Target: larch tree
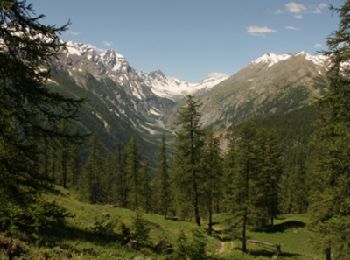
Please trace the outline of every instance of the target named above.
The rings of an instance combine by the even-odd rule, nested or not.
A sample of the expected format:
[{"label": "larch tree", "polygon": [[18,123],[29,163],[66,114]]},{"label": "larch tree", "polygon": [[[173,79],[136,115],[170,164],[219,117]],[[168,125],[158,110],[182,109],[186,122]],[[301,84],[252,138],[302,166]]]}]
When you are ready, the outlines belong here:
[{"label": "larch tree", "polygon": [[140,179],[140,159],[138,151],[137,139],[134,135],[130,140],[125,149],[125,153],[126,159],[125,168],[127,179],[127,205],[133,209],[137,209],[140,205],[141,182]]},{"label": "larch tree", "polygon": [[47,88],[45,84],[50,75],[50,60],[55,59],[64,46],[60,39],[59,34],[67,28],[66,26],[59,27],[41,24],[42,15],[37,16],[30,5],[24,1],[10,0],[0,0],[0,9],[0,108],[0,176],[2,183],[0,187],[1,221],[1,225],[6,228],[14,224],[14,215],[26,216],[31,211],[27,209],[39,201],[36,195],[48,184],[47,177],[41,173],[38,163],[43,150],[38,146],[43,139],[70,138],[55,128],[62,119],[74,121],[80,106],[80,100],[65,97]]},{"label": "larch tree", "polygon": [[202,157],[203,185],[203,195],[205,202],[207,210],[208,220],[208,234],[211,235],[213,230],[213,223],[214,205],[215,201],[221,199],[222,185],[223,171],[221,154],[220,145],[219,139],[214,137],[213,131],[211,129],[207,136],[205,146],[202,153]]},{"label": "larch tree", "polygon": [[312,218],[312,222],[309,226],[315,235],[314,240],[324,251],[327,260],[332,259],[345,259],[349,257],[350,239],[350,148],[350,69],[349,65],[350,55],[350,1],[346,1],[339,9],[334,8],[335,11],[339,13],[340,19],[339,28],[327,39],[328,49],[325,53],[330,59],[329,69],[327,74],[328,84],[328,89],[326,93],[318,102],[320,115],[318,128],[316,132],[317,162],[316,172],[314,174],[313,184],[314,190],[309,208]]},{"label": "larch tree", "polygon": [[200,225],[200,199],[201,173],[200,169],[201,155],[203,144],[203,132],[201,128],[199,111],[200,104],[191,96],[186,96],[186,105],[179,110],[178,125],[179,123],[180,128],[176,133],[177,140],[175,162],[177,169],[175,178],[177,181],[180,191],[179,191],[183,196],[191,198],[191,201],[194,214],[194,218],[197,225]]},{"label": "larch tree", "polygon": [[160,209],[165,218],[166,218],[170,205],[171,201],[171,197],[170,182],[168,165],[166,153],[166,145],[165,136],[163,133],[162,140],[162,141],[159,153],[158,160],[158,179],[159,177],[158,183],[159,197]]},{"label": "larch tree", "polygon": [[87,163],[84,169],[83,179],[82,181],[85,185],[86,188],[84,194],[87,198],[90,203],[99,203],[104,202],[106,197],[104,188],[102,184],[105,173],[104,164],[103,153],[101,145],[96,135],[94,134],[91,139],[89,150],[89,155]]}]

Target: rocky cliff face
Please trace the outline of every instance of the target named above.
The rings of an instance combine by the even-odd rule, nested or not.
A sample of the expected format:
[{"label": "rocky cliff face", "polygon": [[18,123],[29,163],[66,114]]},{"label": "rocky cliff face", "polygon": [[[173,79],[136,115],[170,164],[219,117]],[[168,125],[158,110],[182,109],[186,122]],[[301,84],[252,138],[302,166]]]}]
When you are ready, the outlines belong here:
[{"label": "rocky cliff face", "polygon": [[146,74],[132,67],[122,55],[112,50],[100,50],[91,45],[68,42],[66,51],[61,54],[59,59],[53,63],[53,77],[50,84],[57,87],[60,91],[88,99],[84,109],[83,126],[90,130],[98,129],[106,135],[106,140],[123,139],[127,140],[132,133],[139,133],[151,142],[163,132],[175,127],[176,109],[183,104],[184,96],[188,94],[194,95],[202,102],[202,122],[204,126],[213,125],[217,129],[225,129],[231,125],[236,124],[249,117],[278,113],[284,113],[304,106],[312,102],[314,97],[320,96],[323,92],[325,82],[323,78],[327,65],[327,58],[321,55],[314,56],[303,52],[296,54],[276,54],[268,53],[253,61],[240,71],[231,76],[219,73],[213,73],[201,82],[193,83],[167,76],[159,70]]}]

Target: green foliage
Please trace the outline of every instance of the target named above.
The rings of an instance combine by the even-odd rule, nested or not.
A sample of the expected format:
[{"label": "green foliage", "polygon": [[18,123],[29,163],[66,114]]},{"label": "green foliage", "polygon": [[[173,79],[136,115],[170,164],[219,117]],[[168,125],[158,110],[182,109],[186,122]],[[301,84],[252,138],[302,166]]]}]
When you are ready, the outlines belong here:
[{"label": "green foliage", "polygon": [[158,166],[158,173],[157,175],[158,179],[157,188],[159,192],[158,191],[159,206],[160,212],[166,216],[171,204],[171,200],[172,196],[171,197],[170,181],[168,165],[166,153],[166,145],[165,136],[163,133],[162,140],[162,141],[159,153]]},{"label": "green foliage", "polygon": [[197,228],[193,230],[192,235],[192,241],[187,251],[188,251],[188,255],[189,255],[191,259],[196,260],[206,259],[206,253],[207,239],[202,229],[198,228]]},{"label": "green foliage", "polygon": [[[4,229],[17,229],[21,232],[33,236],[64,222],[64,211],[54,205],[40,202],[38,194],[50,186],[46,168],[41,166],[44,150],[41,145],[45,142],[64,138],[68,140],[74,139],[72,135],[66,134],[57,127],[63,118],[71,123],[75,122],[80,105],[80,100],[69,98],[54,92],[45,86],[45,83],[50,76],[49,62],[55,58],[64,46],[60,40],[59,34],[67,29],[67,26],[58,27],[40,24],[42,15],[37,16],[33,10],[31,5],[27,5],[25,1],[2,1],[0,11],[0,23],[4,25],[0,32],[2,43],[0,55],[0,155],[0,178],[2,182],[0,189],[0,199],[4,208],[1,212],[1,224]],[[32,37],[43,35],[46,37]]]},{"label": "green foliage", "polygon": [[84,195],[85,195],[89,202],[93,203],[97,203],[105,201],[106,195],[103,185],[102,181],[104,176],[104,161],[102,155],[102,149],[98,140],[96,136],[93,135],[90,146],[89,152],[89,156],[88,161],[84,169],[84,173],[82,177],[82,181],[85,187]]},{"label": "green foliage", "polygon": [[95,220],[94,226],[92,227],[92,231],[96,234],[100,236],[111,236],[115,235],[115,228],[117,224],[117,221],[110,216],[109,214],[102,214],[102,216],[97,217]]},{"label": "green foliage", "polygon": [[142,213],[139,211],[137,211],[133,221],[132,237],[137,241],[138,245],[142,246],[146,245],[149,238],[149,235],[150,229],[147,222],[144,218]]},{"label": "green foliage", "polygon": [[349,48],[348,44],[344,44],[350,36],[348,29],[350,25],[350,1],[346,1],[339,9],[334,9],[340,14],[340,24],[338,29],[329,37],[327,42],[329,50],[326,54],[328,54],[331,61],[330,68],[327,74],[328,84],[328,90],[325,95],[319,102],[320,117],[318,123],[318,128],[315,134],[315,153],[316,161],[312,180],[313,188],[311,198],[311,204],[309,208],[312,218],[312,222],[309,227],[315,234],[314,240],[317,241],[318,246],[324,250],[327,260],[333,256],[337,259],[346,259],[349,255],[348,251],[350,238],[350,212],[349,208],[350,194],[349,190],[350,176],[350,150],[349,146],[350,138],[350,108],[349,101],[350,97],[349,88],[350,82],[349,77],[350,73],[349,68],[343,65],[349,60]]},{"label": "green foliage", "polygon": [[133,136],[126,147],[125,150],[126,161],[125,166],[127,178],[127,203],[130,208],[136,209],[140,206],[141,192],[140,164],[140,160],[138,150],[137,140],[136,136]]},{"label": "green foliage", "polygon": [[153,200],[153,194],[151,184],[152,180],[148,162],[144,161],[141,166],[140,173],[140,205],[145,212],[150,212],[155,208],[154,206],[155,202]]},{"label": "green foliage", "polygon": [[121,145],[118,143],[113,153],[107,159],[105,168],[106,174],[103,185],[108,192],[106,202],[111,203],[115,203],[118,205],[125,207],[127,203],[126,198],[127,183],[126,176],[124,168],[124,156]]},{"label": "green foliage", "polygon": [[130,228],[128,228],[122,221],[120,224],[120,228],[119,228],[120,230],[123,243],[128,243],[130,241],[131,237],[131,233]]},{"label": "green foliage", "polygon": [[207,210],[208,220],[208,234],[211,234],[213,229],[213,223],[212,218],[215,209],[217,210],[221,206],[221,202],[223,195],[222,191],[223,183],[223,169],[221,153],[220,144],[219,138],[215,138],[211,129],[208,134],[206,139],[204,149],[203,147],[201,162],[202,166],[201,170],[203,173],[203,179],[202,196],[205,202],[205,206]]},{"label": "green foliage", "polygon": [[246,233],[248,224],[253,224],[259,227],[273,224],[273,220],[277,214],[279,187],[279,180],[282,172],[281,155],[280,149],[277,140],[277,136],[276,132],[259,128],[252,122],[248,122],[239,126],[234,132],[231,141],[225,164],[227,184],[226,190],[231,190],[227,195],[226,204],[235,219],[232,223],[241,227],[242,241],[242,250],[246,252]]},{"label": "green foliage", "polygon": [[200,225],[200,214],[199,205],[200,203],[199,198],[201,182],[201,173],[200,169],[201,165],[201,152],[203,145],[203,132],[200,125],[200,115],[198,111],[200,104],[191,96],[187,96],[186,105],[179,110],[179,117],[178,121],[180,128],[176,134],[177,140],[174,165],[175,165],[174,174],[174,180],[173,184],[175,185],[174,191],[178,205],[181,209],[188,206],[184,202],[191,198],[192,209],[194,212],[194,218],[197,224]]},{"label": "green foliage", "polygon": [[187,238],[183,230],[181,230],[177,238],[174,252],[173,253],[174,258],[177,259],[182,259],[180,260],[186,259],[186,258],[188,254]]},{"label": "green foliage", "polygon": [[51,233],[64,226],[66,222],[65,217],[69,216],[68,212],[63,208],[59,207],[55,202],[51,203],[39,200],[27,207],[20,207],[14,203],[7,201],[0,201],[0,230],[8,230],[12,235],[23,236],[21,235],[35,240],[33,242],[39,239],[43,239]]}]

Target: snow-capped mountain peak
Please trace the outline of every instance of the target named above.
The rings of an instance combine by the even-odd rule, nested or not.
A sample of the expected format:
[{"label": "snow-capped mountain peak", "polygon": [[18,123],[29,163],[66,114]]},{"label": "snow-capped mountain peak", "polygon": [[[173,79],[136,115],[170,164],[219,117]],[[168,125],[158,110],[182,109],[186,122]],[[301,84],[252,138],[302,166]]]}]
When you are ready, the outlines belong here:
[{"label": "snow-capped mountain peak", "polygon": [[269,53],[265,53],[264,55],[251,62],[252,64],[256,64],[263,63],[268,64],[268,67],[270,67],[282,60],[287,60],[293,56],[290,54],[281,54]]},{"label": "snow-capped mountain peak", "polygon": [[305,60],[312,61],[315,65],[320,66],[324,66],[326,61],[329,60],[327,56],[321,54],[313,55],[304,51],[300,52],[295,54],[284,54],[266,53],[260,57],[255,60],[254,60],[250,63],[254,65],[259,64],[265,64],[269,66],[267,67],[271,67],[281,61],[283,61],[293,58],[291,57],[304,56]]}]

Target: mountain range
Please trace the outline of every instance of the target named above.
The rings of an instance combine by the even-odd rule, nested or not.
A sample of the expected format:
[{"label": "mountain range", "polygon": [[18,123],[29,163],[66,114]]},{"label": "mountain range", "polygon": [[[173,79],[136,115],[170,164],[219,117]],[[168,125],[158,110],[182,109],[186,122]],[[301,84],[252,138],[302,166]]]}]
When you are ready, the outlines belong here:
[{"label": "mountain range", "polygon": [[58,59],[52,62],[52,78],[47,82],[50,86],[67,95],[87,98],[81,113],[81,127],[88,131],[97,131],[106,149],[112,149],[116,141],[125,142],[134,134],[142,135],[143,139],[141,143],[146,150],[155,145],[161,133],[171,134],[176,128],[176,111],[183,104],[185,95],[194,95],[202,103],[201,110],[203,126],[212,126],[217,130],[224,130],[231,126],[239,123],[248,118],[262,117],[277,114],[284,114],[311,105],[316,97],[320,96],[324,92],[327,57],[320,55],[313,55],[303,52],[295,54],[279,54],[267,53],[253,61],[233,75],[228,75],[220,73],[210,73],[206,79],[196,83],[189,82],[165,75],[162,71],[158,70],[150,73],[145,73],[132,67],[124,56],[113,50],[101,50],[91,45],[72,42],[67,42],[67,49],[60,54]]}]

